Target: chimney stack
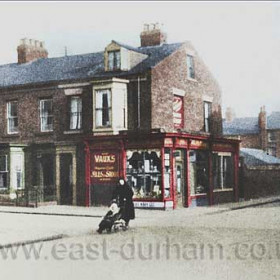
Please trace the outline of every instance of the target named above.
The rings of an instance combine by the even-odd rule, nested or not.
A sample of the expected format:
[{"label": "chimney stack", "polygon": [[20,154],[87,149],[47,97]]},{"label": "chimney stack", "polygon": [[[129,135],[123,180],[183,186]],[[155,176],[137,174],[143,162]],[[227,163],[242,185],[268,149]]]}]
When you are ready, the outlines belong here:
[{"label": "chimney stack", "polygon": [[231,107],[227,107],[226,110],[226,114],[225,112],[226,118],[226,122],[232,122],[235,118],[236,116],[233,108]]},{"label": "chimney stack", "polygon": [[141,47],[152,46],[163,45],[161,44],[166,43],[167,39],[167,35],[161,29],[159,25],[159,23],[154,23],[152,24],[144,24],[144,28],[140,35],[141,43]]},{"label": "chimney stack", "polygon": [[46,58],[48,57],[48,53],[46,49],[45,50],[44,42],[32,39],[30,39],[24,38],[20,40],[20,44],[17,48],[18,56],[18,63],[20,64],[29,62],[41,58]]},{"label": "chimney stack", "polygon": [[267,119],[266,115],[265,106],[262,106],[260,109],[259,117],[258,124],[259,122],[260,136],[260,141],[261,149],[265,151],[267,147],[267,130],[266,132],[267,124]]}]

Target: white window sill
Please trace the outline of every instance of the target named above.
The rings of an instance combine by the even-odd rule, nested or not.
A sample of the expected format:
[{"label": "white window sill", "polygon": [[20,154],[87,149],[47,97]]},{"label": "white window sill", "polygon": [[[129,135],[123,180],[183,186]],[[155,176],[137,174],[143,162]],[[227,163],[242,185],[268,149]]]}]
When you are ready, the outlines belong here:
[{"label": "white window sill", "polygon": [[222,189],[213,189],[213,192],[224,192],[233,191],[233,188],[226,188]]},{"label": "white window sill", "polygon": [[63,134],[67,135],[72,134],[82,134],[83,132],[83,130],[78,130],[80,129],[74,130],[75,129],[71,130],[68,130],[63,132]]},{"label": "white window sill", "polygon": [[187,80],[194,82],[198,83],[196,82],[199,82],[197,80],[190,77],[187,77]]}]

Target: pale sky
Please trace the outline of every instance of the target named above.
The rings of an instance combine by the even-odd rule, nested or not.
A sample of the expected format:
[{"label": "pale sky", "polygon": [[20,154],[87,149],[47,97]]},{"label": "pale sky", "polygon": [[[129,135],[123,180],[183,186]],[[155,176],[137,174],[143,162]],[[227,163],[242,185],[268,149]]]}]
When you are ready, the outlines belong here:
[{"label": "pale sky", "polygon": [[223,91],[223,108],[230,106],[234,108],[237,116],[256,116],[262,105],[266,106],[267,112],[280,111],[280,2],[172,2],[0,2],[0,32],[1,36],[0,53],[0,64],[13,63],[17,61],[17,55],[16,48],[21,38],[27,37],[44,41],[49,52],[49,57],[64,56],[65,45],[69,51],[67,55],[102,51],[111,40],[115,40],[134,46],[140,46],[139,36],[144,23],[162,23],[168,36],[168,43],[191,41],[198,52],[216,78]]}]

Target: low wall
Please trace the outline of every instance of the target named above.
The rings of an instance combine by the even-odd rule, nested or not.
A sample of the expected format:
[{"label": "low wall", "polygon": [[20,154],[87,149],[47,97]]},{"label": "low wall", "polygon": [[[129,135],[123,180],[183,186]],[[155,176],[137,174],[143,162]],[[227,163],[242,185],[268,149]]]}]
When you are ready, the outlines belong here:
[{"label": "low wall", "polygon": [[266,166],[252,167],[248,167],[244,165],[240,173],[241,177],[240,178],[240,187],[243,192],[241,192],[245,200],[253,198],[257,198],[274,195],[280,195],[280,166]]}]

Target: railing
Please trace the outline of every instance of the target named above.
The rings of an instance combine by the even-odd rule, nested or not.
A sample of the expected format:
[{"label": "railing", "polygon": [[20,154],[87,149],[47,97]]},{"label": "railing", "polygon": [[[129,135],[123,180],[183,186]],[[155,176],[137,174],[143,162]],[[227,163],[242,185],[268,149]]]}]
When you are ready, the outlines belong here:
[{"label": "railing", "polygon": [[38,207],[38,204],[44,202],[56,201],[56,191],[55,186],[51,185],[47,186],[43,186],[37,187],[39,186],[34,186],[30,188],[16,191],[16,205],[19,206],[24,206],[28,207],[32,206],[34,207]]}]

